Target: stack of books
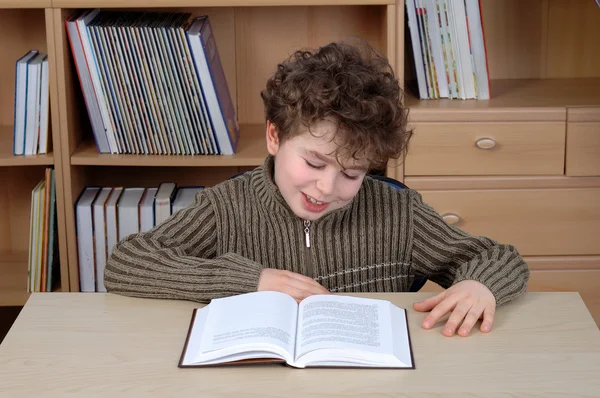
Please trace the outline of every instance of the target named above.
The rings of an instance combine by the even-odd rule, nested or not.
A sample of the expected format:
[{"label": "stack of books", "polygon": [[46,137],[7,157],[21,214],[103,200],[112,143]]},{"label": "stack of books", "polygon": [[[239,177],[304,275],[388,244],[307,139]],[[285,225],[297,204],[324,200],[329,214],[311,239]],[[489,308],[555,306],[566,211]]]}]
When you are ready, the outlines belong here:
[{"label": "stack of books", "polygon": [[58,250],[55,175],[54,169],[46,168],[44,179],[40,181],[32,191],[30,221],[30,229],[27,292],[50,292],[58,279],[60,270],[58,264],[59,255]]},{"label": "stack of books", "polygon": [[31,50],[16,62],[15,83],[14,134],[13,155],[27,155],[46,154],[48,150],[49,99],[49,74],[47,54],[41,53],[37,50]]},{"label": "stack of books", "polygon": [[80,288],[80,292],[106,292],[103,281],[106,263],[116,243],[131,234],[147,231],[160,224],[173,214],[191,205],[196,195],[204,187],[198,186],[177,187],[175,182],[165,182],[154,188],[141,188],[103,187],[88,186],[81,193],[76,203],[76,219]]},{"label": "stack of books", "polygon": [[485,100],[491,98],[487,56],[482,17],[480,7],[480,0],[406,0],[406,7],[410,37],[416,72],[419,96],[422,99],[437,99],[441,98],[462,99],[480,99]]},{"label": "stack of books", "polygon": [[218,154],[229,155],[234,154],[239,138],[239,126],[212,30],[208,17],[202,16],[190,21],[191,14],[166,12],[120,12],[95,9],[78,12],[65,21],[73,55],[97,147],[100,153],[127,154],[174,154],[179,155]]}]

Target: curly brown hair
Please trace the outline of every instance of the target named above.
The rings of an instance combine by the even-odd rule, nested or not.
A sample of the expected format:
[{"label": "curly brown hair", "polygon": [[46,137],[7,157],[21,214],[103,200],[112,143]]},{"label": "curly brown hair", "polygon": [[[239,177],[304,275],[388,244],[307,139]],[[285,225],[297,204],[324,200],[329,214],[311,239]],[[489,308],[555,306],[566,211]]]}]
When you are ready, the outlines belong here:
[{"label": "curly brown hair", "polygon": [[310,127],[320,121],[329,119],[338,127],[333,138],[339,145],[334,154],[338,160],[349,157],[358,160],[367,160],[371,169],[384,168],[390,158],[397,159],[402,155],[412,134],[407,128],[408,110],[402,107],[402,91],[387,59],[363,41],[361,46],[339,43],[331,43],[315,51],[303,50],[297,51],[289,58],[277,66],[277,71],[268,80],[265,88],[261,93],[265,108],[265,118],[276,126],[280,143],[302,133],[302,125],[312,132]]}]

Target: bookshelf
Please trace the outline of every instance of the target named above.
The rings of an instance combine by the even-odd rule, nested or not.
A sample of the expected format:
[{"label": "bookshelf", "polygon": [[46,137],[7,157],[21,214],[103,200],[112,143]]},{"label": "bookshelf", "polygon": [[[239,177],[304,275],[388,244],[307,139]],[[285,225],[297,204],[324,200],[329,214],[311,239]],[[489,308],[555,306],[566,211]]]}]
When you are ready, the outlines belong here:
[{"label": "bookshelf", "polygon": [[3,183],[0,189],[0,276],[0,305],[23,305],[29,296],[26,292],[28,265],[29,226],[31,198],[31,191],[44,176],[44,169],[51,166],[55,168],[57,177],[58,225],[61,272],[63,279],[56,289],[68,289],[68,266],[66,254],[66,232],[64,222],[64,200],[62,182],[62,169],[60,165],[60,145],[57,132],[59,131],[56,105],[55,86],[55,79],[51,79],[51,120],[49,129],[50,145],[51,149],[48,154],[31,156],[13,156],[15,61],[32,48],[49,54],[51,71],[53,70],[54,30],[51,18],[50,1],[30,1],[24,6],[23,2],[9,1],[0,1],[0,179]]},{"label": "bookshelf", "polygon": [[[262,164],[266,151],[264,143],[263,110],[259,92],[278,61],[300,47],[314,47],[335,40],[361,36],[387,56],[406,87],[406,101],[415,135],[405,162],[389,162],[387,174],[422,192],[440,213],[454,211],[468,197],[471,209],[460,210],[459,226],[469,231],[494,234],[505,240],[521,242],[534,271],[531,289],[572,289],[579,279],[589,291],[590,282],[600,275],[600,245],[588,239],[574,245],[585,234],[600,234],[600,54],[596,38],[600,37],[600,11],[591,0],[481,0],[492,88],[491,101],[419,100],[414,90],[414,61],[406,43],[404,1],[389,0],[160,0],[150,3],[138,0],[52,0],[28,2],[26,9],[18,1],[0,1],[0,146],[0,173],[9,184],[0,189],[4,212],[0,217],[3,236],[14,236],[19,244],[5,243],[0,252],[12,254],[0,262],[0,287],[19,293],[18,284],[25,285],[26,256],[22,255],[27,239],[29,195],[37,176],[49,164],[57,170],[59,234],[63,291],[78,291],[78,275],[74,205],[82,189],[88,185],[151,187],[168,180],[184,185],[213,185],[235,174]],[[231,156],[160,156],[97,154],[64,25],[64,19],[77,9],[93,7],[187,11],[195,15],[209,15],[241,128],[238,152]],[[11,142],[14,78],[14,61],[27,50],[36,46],[49,52],[51,71],[52,154],[24,159],[14,158],[6,147]],[[518,217],[510,215],[536,210],[534,197],[550,198],[546,208],[554,213],[538,216],[550,225],[554,219],[566,224],[572,235],[561,245],[551,245],[556,236],[545,234],[532,243],[526,234],[518,234]],[[498,134],[499,145],[484,158],[470,141],[481,135]],[[423,148],[439,146],[444,141],[445,157],[434,164],[421,156]],[[440,136],[440,125],[449,124],[461,140]],[[599,295],[585,292],[596,313],[600,317]],[[496,206],[504,218],[485,215],[486,206]],[[445,168],[443,162],[456,162],[456,168]],[[0,306],[10,300],[0,296]],[[22,229],[10,230],[15,223]],[[17,205],[18,211],[5,210]],[[504,146],[503,137],[511,140]]]}]

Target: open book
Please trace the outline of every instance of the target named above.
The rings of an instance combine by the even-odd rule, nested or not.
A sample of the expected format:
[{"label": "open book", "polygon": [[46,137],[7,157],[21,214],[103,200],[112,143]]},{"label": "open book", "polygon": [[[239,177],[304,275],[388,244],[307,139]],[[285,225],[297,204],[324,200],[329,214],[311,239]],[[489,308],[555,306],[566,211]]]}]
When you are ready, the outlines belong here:
[{"label": "open book", "polygon": [[240,364],[252,362],[283,362],[292,367],[359,367],[414,368],[406,311],[393,305],[389,301],[336,295],[316,295],[306,298],[299,304],[291,297],[282,293],[264,291],[212,300],[206,307],[194,310],[188,335],[178,367],[192,367],[213,365]]}]

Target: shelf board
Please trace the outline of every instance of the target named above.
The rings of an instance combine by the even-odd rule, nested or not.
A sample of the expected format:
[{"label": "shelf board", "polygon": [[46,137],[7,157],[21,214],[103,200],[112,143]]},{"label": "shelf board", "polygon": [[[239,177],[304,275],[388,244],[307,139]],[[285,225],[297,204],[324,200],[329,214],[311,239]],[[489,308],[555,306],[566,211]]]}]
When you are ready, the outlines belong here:
[{"label": "shelf board", "polygon": [[24,253],[1,253],[0,258],[0,306],[20,306],[25,304],[29,296],[27,292],[28,264],[28,255],[25,251]]},{"label": "shelf board", "polygon": [[21,9],[26,8],[52,8],[52,0],[29,0],[25,2],[17,0],[0,0],[0,9],[17,8]]},{"label": "shelf board", "polygon": [[43,165],[54,165],[54,158],[52,153],[44,155],[39,155],[17,156],[13,155],[13,126],[0,126],[0,166],[20,166]]},{"label": "shelf board", "polygon": [[265,125],[241,125],[240,130],[240,140],[238,144],[237,153],[233,155],[143,155],[99,154],[96,145],[93,141],[86,141],[80,144],[71,157],[71,165],[100,166],[138,166],[173,167],[214,167],[237,166],[257,166],[262,165],[267,154],[265,138]]},{"label": "shelf board", "polygon": [[600,78],[578,78],[574,79],[533,79],[493,80],[491,86],[492,100],[453,100],[449,99],[429,100],[420,100],[407,90],[405,103],[410,109],[411,116],[418,117],[421,113],[440,112],[449,112],[457,110],[473,111],[484,110],[493,110],[511,108],[515,109],[530,108],[573,107],[590,106],[600,106]]},{"label": "shelf board", "polygon": [[53,0],[53,7],[58,8],[94,8],[98,7],[107,8],[137,8],[158,7],[238,7],[273,6],[317,6],[340,5],[394,5],[396,0],[198,0],[157,0],[150,3],[144,0],[132,0],[125,2],[118,0]]}]

